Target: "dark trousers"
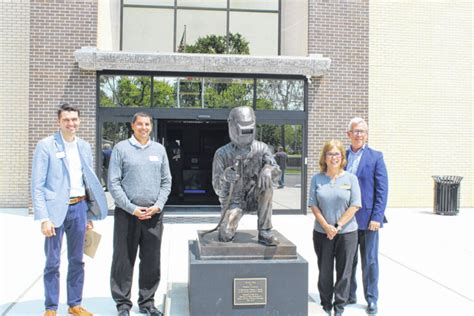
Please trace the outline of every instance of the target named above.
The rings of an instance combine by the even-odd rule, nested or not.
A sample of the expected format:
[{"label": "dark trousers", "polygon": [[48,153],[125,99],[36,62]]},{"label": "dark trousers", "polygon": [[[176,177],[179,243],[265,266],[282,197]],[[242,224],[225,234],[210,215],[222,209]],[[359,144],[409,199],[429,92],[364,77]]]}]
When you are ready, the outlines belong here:
[{"label": "dark trousers", "polygon": [[[357,231],[343,234],[338,234],[330,241],[326,235],[313,230],[313,242],[318,261],[319,276],[318,281],[318,289],[320,294],[321,304],[325,310],[329,310],[334,306],[334,310],[342,313],[345,305],[349,297],[350,283],[354,255],[356,251],[357,243]],[[334,263],[336,270],[336,281],[335,284],[333,278],[334,270]],[[333,295],[334,297],[334,305],[333,303]]]},{"label": "dark trousers", "polygon": [[[362,230],[358,230],[358,242],[360,249],[362,275],[364,294],[367,303],[373,303],[377,304],[378,298],[378,286],[379,270],[378,259],[379,237],[378,231]],[[350,298],[355,298],[357,286],[356,279],[356,270],[358,262],[358,256],[356,251],[353,264],[351,282]]]},{"label": "dark trousers", "polygon": [[112,297],[116,303],[117,310],[126,309],[131,309],[133,304],[130,299],[133,279],[133,271],[138,249],[140,249],[139,254],[140,261],[139,270],[139,293],[138,304],[140,308],[154,305],[154,296],[160,281],[160,266],[161,244],[163,229],[162,217],[163,213],[156,214],[150,219],[142,221],[125,211],[117,207],[115,210],[114,221],[113,255],[110,280]]},{"label": "dark trousers", "polygon": [[85,235],[87,220],[87,204],[85,200],[80,202],[69,206],[64,223],[59,227],[55,228],[56,235],[51,237],[46,237],[44,248],[46,259],[43,278],[45,291],[45,309],[52,310],[57,310],[60,290],[60,275],[59,271],[60,265],[62,243],[64,234],[66,234],[67,240],[67,253],[68,261],[67,284],[67,305],[72,306],[81,305],[84,280],[84,270],[83,255]]}]

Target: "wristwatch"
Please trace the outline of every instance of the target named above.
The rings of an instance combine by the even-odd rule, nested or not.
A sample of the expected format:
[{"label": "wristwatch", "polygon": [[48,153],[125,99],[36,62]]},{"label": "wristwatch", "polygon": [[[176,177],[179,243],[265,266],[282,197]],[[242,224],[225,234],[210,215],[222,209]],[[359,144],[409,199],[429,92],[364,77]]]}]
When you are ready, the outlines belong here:
[{"label": "wristwatch", "polygon": [[337,223],[333,226],[339,231],[342,229],[342,225],[339,225],[339,223]]}]

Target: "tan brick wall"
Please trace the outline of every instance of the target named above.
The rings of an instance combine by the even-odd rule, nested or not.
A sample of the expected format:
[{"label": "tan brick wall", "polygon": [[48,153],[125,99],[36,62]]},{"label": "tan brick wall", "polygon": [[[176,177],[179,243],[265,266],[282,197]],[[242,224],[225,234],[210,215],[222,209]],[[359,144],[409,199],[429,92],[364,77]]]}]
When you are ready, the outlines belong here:
[{"label": "tan brick wall", "polygon": [[0,0],[0,132],[0,206],[6,208],[14,208],[25,207],[25,202],[28,197],[28,123],[28,68],[29,46],[29,0]]},{"label": "tan brick wall", "polygon": [[79,136],[87,140],[95,147],[96,123],[95,117],[96,113],[95,72],[87,72],[79,69],[73,55],[74,51],[84,46],[95,46],[97,35],[97,0],[70,1],[56,0],[43,1],[39,0],[32,0],[31,5],[30,69],[29,118],[29,154],[30,162],[35,145],[38,140],[49,135],[57,129],[57,105],[62,102],[67,102],[78,106],[81,111],[81,123]]},{"label": "tan brick wall", "polygon": [[472,88],[472,24],[473,18],[472,1],[436,1],[420,0],[416,1],[370,1],[370,71],[369,92],[370,144],[384,152],[390,176],[389,207],[433,207],[433,184],[432,175],[459,175],[465,177],[461,183],[461,207],[474,207],[474,131]]},{"label": "tan brick wall", "polygon": [[309,107],[308,130],[308,182],[313,173],[319,171],[318,161],[321,149],[324,141],[334,138],[342,140],[347,143],[346,127],[352,116],[360,116],[367,119],[368,111],[368,94],[369,20],[369,8],[368,1],[339,1],[309,0],[309,43],[308,49],[310,54],[318,53],[332,60],[329,73],[320,80],[314,80],[309,89],[308,103]]}]

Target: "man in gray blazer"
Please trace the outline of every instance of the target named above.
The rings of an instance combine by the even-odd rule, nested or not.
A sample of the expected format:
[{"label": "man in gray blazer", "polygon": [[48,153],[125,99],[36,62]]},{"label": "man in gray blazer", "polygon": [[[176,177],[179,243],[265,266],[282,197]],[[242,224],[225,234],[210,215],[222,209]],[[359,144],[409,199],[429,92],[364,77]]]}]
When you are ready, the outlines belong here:
[{"label": "man in gray blazer", "polygon": [[89,144],[75,135],[80,125],[80,113],[77,108],[68,104],[62,104],[58,110],[58,117],[59,131],[39,141],[34,154],[32,166],[32,200],[35,219],[41,222],[41,231],[45,236],[45,250],[46,262],[44,272],[45,304],[45,316],[55,316],[58,308],[59,294],[59,271],[63,234],[67,234],[68,260],[67,293],[68,314],[85,316],[93,315],[81,307],[84,278],[84,269],[83,256],[85,231],[93,228],[92,220],[104,219],[107,215],[108,208],[104,192],[100,183],[92,168],[92,152]]}]

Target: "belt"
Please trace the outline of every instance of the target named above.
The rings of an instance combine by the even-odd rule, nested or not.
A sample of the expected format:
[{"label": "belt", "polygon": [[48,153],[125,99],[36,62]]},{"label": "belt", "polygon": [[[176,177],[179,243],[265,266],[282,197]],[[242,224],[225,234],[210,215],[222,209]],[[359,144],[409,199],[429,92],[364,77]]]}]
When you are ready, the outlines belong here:
[{"label": "belt", "polygon": [[81,201],[86,199],[86,198],[85,194],[84,196],[72,197],[69,199],[69,205],[73,205],[79,203]]}]

